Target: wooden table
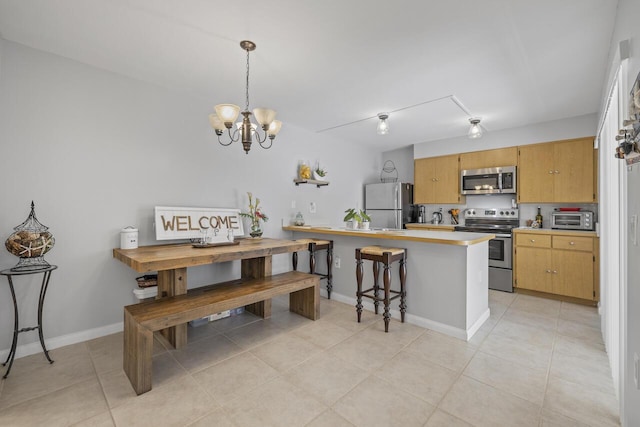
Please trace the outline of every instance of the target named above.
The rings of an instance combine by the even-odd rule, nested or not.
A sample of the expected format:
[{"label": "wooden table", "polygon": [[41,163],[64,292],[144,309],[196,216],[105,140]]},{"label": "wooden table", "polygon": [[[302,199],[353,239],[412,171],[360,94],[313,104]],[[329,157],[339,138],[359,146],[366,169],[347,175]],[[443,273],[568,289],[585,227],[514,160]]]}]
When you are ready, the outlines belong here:
[{"label": "wooden table", "polygon": [[[187,267],[238,260],[242,260],[241,269],[241,278],[258,278],[272,275],[272,255],[301,251],[307,250],[307,244],[289,240],[262,238],[260,239],[241,239],[238,245],[222,246],[206,248],[194,248],[191,243],[150,246],[144,246],[134,249],[113,249],[113,257],[140,273],[158,272],[158,298],[183,294],[187,294]],[[163,330],[163,334],[175,348],[180,348],[187,344],[187,323]],[[271,317],[271,299],[245,307],[248,311],[265,318]]]}]

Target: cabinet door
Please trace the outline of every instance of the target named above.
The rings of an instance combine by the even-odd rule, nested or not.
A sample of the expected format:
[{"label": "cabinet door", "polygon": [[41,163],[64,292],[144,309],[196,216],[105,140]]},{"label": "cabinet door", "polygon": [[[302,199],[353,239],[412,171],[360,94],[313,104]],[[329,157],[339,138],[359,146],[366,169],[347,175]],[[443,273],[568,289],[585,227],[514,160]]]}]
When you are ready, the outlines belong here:
[{"label": "cabinet door", "polygon": [[553,250],[553,293],[573,297],[590,300],[594,300],[594,264],[592,252]]},{"label": "cabinet door", "polygon": [[594,185],[594,160],[593,138],[584,138],[554,144],[554,200],[558,202],[568,203],[569,202],[583,202],[590,203],[596,201],[596,197]]},{"label": "cabinet door", "polygon": [[551,266],[551,249],[534,248],[526,247],[516,247],[515,262],[517,277],[517,288],[529,289],[542,292],[553,293]]},{"label": "cabinet door", "polygon": [[435,162],[430,158],[423,158],[414,160],[414,204],[422,204],[433,203],[434,194],[435,172]]},{"label": "cabinet door", "polygon": [[434,191],[435,195],[433,203],[451,203],[456,204],[461,202],[460,187],[459,155],[452,155],[434,158],[436,173],[436,179],[434,187]]},{"label": "cabinet door", "polygon": [[466,153],[460,154],[460,170],[487,168],[505,166],[513,166],[517,165],[517,146],[505,148]]},{"label": "cabinet door", "polygon": [[541,202],[553,202],[554,176],[554,155],[553,144],[534,144],[519,147],[518,170],[518,201],[522,203]]}]

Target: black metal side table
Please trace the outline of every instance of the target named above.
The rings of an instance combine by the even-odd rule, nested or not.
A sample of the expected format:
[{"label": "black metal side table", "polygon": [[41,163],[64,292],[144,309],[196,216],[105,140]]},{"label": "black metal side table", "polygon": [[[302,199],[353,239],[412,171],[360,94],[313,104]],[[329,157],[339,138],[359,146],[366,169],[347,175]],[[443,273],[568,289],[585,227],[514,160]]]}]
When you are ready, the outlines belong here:
[{"label": "black metal side table", "polygon": [[[42,328],[42,313],[45,296],[48,286],[52,271],[58,268],[54,264],[50,266],[42,269],[25,271],[13,271],[10,269],[0,271],[0,275],[6,276],[8,280],[14,307],[14,328],[13,339],[11,349],[6,361],[1,365],[5,366],[9,364],[6,372],[3,377],[3,380],[7,378],[11,370],[15,355],[17,346],[17,340],[19,333],[35,330],[37,329],[39,333],[39,339],[45,355],[50,364],[55,362],[51,359],[45,346]],[[19,329],[19,321],[18,308],[13,283],[13,276],[20,276],[37,274],[42,273],[43,275],[38,305],[38,325],[36,326]]]}]

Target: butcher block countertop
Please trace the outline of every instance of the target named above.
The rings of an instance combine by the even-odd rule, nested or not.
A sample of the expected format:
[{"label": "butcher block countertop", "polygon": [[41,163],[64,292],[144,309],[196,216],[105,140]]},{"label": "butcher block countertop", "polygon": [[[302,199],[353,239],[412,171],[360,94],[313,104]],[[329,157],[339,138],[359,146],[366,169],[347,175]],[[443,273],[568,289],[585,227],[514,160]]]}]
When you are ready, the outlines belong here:
[{"label": "butcher block countertop", "polygon": [[547,234],[557,235],[562,236],[578,236],[593,237],[597,237],[597,233],[595,231],[579,230],[559,230],[555,229],[541,228],[519,227],[512,230],[513,233],[518,233],[522,232],[526,233]]},{"label": "butcher block countertop", "polygon": [[321,234],[347,236],[394,240],[421,242],[426,243],[465,246],[470,246],[490,240],[496,236],[492,234],[463,232],[439,231],[407,230],[370,230],[348,229],[344,227],[318,226],[308,226],[283,226],[282,230],[297,232],[307,232],[317,234]]}]

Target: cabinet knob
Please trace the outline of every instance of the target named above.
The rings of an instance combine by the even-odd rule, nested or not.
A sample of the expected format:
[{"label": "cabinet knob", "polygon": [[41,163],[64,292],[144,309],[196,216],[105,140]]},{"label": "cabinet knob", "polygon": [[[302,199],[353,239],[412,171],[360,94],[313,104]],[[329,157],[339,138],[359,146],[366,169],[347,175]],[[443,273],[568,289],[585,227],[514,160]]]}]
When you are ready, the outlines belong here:
[{"label": "cabinet knob", "polygon": [[555,274],[559,273],[555,270],[554,269],[552,273]]},{"label": "cabinet knob", "polygon": [[555,174],[559,174],[560,172],[557,170],[554,171]]},{"label": "cabinet knob", "polygon": [[572,241],[568,244],[572,245],[575,245],[575,242]]},{"label": "cabinet knob", "polygon": [[535,243],[535,239],[530,239],[531,244],[532,243]]},{"label": "cabinet knob", "polygon": [[551,273],[551,270],[547,269],[546,272],[547,273]]},{"label": "cabinet knob", "polygon": [[432,182],[435,182],[436,180],[436,178],[432,178]]},{"label": "cabinet knob", "polygon": [[549,174],[553,174],[554,173],[553,170],[549,170],[548,172]]}]

